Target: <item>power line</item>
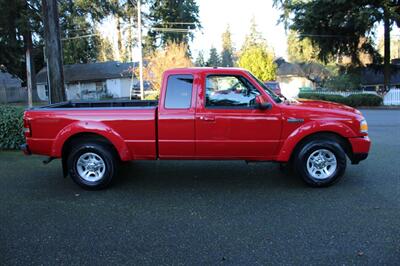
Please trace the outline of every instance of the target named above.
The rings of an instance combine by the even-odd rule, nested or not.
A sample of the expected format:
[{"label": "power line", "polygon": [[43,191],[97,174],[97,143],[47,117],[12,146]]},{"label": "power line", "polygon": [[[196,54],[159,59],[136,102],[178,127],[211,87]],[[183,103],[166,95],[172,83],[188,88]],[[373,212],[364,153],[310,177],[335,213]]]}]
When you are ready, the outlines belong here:
[{"label": "power line", "polygon": [[86,38],[94,36],[98,36],[102,34],[98,33],[97,33],[95,34],[79,35],[77,36],[65,38],[61,38],[62,41],[73,40],[75,39]]}]

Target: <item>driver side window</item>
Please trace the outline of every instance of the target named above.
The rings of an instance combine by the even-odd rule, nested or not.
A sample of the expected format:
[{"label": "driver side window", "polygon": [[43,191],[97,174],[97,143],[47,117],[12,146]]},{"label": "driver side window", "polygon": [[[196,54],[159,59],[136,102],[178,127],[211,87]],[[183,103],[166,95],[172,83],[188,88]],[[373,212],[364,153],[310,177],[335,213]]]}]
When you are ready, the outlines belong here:
[{"label": "driver side window", "polygon": [[239,76],[219,75],[211,75],[207,76],[206,83],[206,108],[244,108],[253,107],[255,104],[255,97],[261,94],[258,91],[248,80],[243,77]]}]

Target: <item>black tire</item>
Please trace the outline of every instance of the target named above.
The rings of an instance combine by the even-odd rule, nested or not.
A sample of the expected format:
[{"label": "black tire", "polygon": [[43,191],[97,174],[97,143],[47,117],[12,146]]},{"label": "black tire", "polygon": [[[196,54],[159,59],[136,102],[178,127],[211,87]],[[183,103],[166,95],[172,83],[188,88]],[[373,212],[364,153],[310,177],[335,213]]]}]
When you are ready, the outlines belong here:
[{"label": "black tire", "polygon": [[[67,163],[68,171],[70,175],[74,182],[83,188],[87,190],[99,190],[108,187],[112,182],[116,174],[117,166],[117,162],[115,153],[112,146],[99,142],[77,142],[74,146],[69,153],[67,159]],[[77,163],[80,157],[87,154],[94,154],[98,156],[102,159],[102,163],[105,169],[101,168],[104,172],[99,180],[89,181],[79,174],[78,166]]]},{"label": "black tire", "polygon": [[[310,139],[310,140],[302,144],[297,150],[293,158],[294,162],[294,167],[297,174],[309,185],[313,187],[326,187],[331,185],[337,182],[343,175],[345,171],[347,163],[346,155],[343,149],[340,145],[336,140],[328,139]],[[336,160],[336,169],[329,175],[325,178],[322,179],[313,177],[313,175],[308,171],[307,164],[309,157],[318,150],[327,150],[331,152],[334,156]]]}]

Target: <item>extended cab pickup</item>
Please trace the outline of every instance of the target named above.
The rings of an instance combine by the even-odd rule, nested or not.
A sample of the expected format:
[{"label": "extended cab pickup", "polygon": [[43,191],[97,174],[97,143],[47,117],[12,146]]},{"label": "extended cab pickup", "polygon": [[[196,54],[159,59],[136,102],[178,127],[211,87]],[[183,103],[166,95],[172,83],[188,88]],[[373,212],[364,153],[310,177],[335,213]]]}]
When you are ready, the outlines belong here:
[{"label": "extended cab pickup", "polygon": [[328,102],[306,100],[290,101],[278,97],[249,72],[243,69],[225,68],[186,68],[169,70],[164,73],[159,101],[66,102],[27,110],[24,115],[24,130],[27,143],[21,146],[25,154],[37,154],[49,156],[49,160],[61,157],[65,176],[69,174],[76,183],[87,189],[99,189],[108,186],[116,174],[118,162],[133,160],[167,160],[171,159],[210,160],[219,160],[272,161],[291,165],[302,179],[311,186],[327,186],[332,184],[344,174],[347,158],[354,164],[367,158],[370,146],[366,121],[359,111],[347,106]]}]

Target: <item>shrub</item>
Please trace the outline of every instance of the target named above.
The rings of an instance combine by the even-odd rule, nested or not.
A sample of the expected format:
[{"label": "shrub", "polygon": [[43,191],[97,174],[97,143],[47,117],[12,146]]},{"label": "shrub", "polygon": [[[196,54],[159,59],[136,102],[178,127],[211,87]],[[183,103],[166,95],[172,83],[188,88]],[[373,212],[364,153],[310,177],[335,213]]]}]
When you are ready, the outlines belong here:
[{"label": "shrub", "polygon": [[146,95],[145,96],[145,100],[159,100],[159,93],[150,93]]},{"label": "shrub", "polygon": [[299,98],[311,99],[318,100],[329,101],[344,104],[348,104],[346,97],[340,95],[332,94],[333,95],[329,94],[311,93],[299,93]]},{"label": "shrub", "polygon": [[347,97],[335,94],[331,94],[309,93],[299,93],[299,98],[302,98],[318,100],[329,101],[343,104],[348,105],[353,107],[366,106],[379,106],[382,104],[383,100],[382,98],[376,95],[372,94],[354,94]]},{"label": "shrub", "polygon": [[24,143],[23,128],[23,115],[24,109],[23,107],[19,107],[7,105],[0,105],[0,149],[18,149],[20,144]]},{"label": "shrub", "polygon": [[380,97],[376,95],[372,94],[354,94],[347,97],[350,106],[355,106],[353,107],[362,106],[378,106],[382,105],[383,101],[384,100]]}]

